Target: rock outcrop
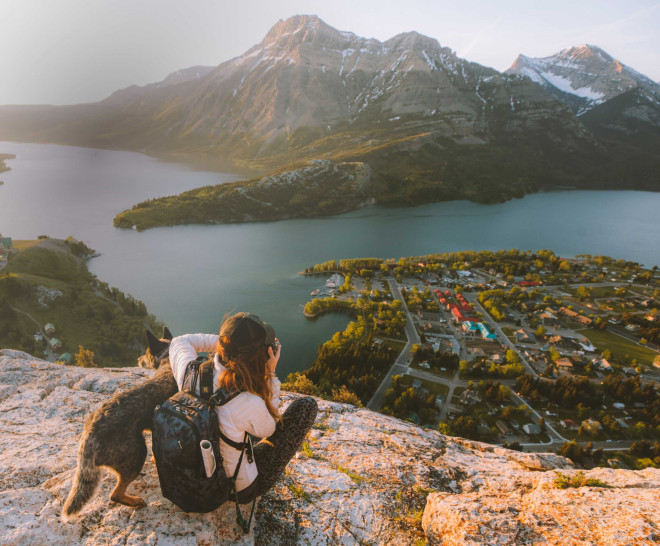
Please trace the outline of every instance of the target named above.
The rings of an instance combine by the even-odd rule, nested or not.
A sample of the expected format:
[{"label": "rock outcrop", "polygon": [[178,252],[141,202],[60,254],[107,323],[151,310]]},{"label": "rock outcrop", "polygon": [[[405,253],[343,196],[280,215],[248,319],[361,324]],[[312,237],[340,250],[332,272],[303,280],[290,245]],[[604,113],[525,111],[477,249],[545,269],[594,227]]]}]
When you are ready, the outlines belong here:
[{"label": "rock outcrop", "polygon": [[[526,454],[450,437],[352,406],[321,401],[319,417],[305,445],[274,489],[261,499],[252,533],[245,535],[235,526],[234,506],[229,503],[209,515],[185,514],[161,496],[153,460],[149,456],[142,474],[128,489],[144,497],[148,505],[140,511],[110,503],[107,498],[115,479],[107,475],[98,493],[77,519],[63,524],[58,516],[75,472],[78,439],[86,415],[116,390],[136,384],[152,373],[138,368],[110,369],[79,369],[53,364],[16,351],[4,350],[0,352],[0,532],[3,544],[376,544],[528,544],[651,544],[660,538],[660,471],[589,470],[586,477],[599,479],[611,487],[585,487],[561,490],[554,485],[556,470],[570,476],[576,472],[569,460],[553,454]],[[283,394],[284,405],[298,395]]]}]

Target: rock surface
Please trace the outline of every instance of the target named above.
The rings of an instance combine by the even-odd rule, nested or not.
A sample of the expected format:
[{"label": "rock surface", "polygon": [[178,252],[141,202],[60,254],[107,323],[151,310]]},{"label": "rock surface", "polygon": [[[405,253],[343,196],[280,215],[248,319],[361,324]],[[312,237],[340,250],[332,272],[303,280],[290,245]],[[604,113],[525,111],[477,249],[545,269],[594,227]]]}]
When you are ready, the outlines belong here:
[{"label": "rock surface", "polygon": [[[346,544],[478,544],[653,544],[660,536],[660,470],[635,471],[596,469],[586,473],[609,484],[610,488],[557,489],[552,482],[558,469],[569,475],[576,472],[568,460],[553,454],[525,454],[479,443],[449,437],[353,406],[320,401],[319,417],[305,447],[291,463],[275,489],[261,499],[252,533],[245,535],[236,527],[234,507],[230,502],[211,514],[184,514],[161,496],[155,469],[149,456],[141,475],[128,490],[144,497],[148,505],[140,511],[109,503],[108,497],[115,480],[108,472],[99,491],[78,518],[63,524],[58,516],[75,472],[77,445],[85,416],[117,389],[130,387],[151,374],[146,369],[79,369],[45,362],[18,351],[2,350],[0,356],[0,536],[3,544]],[[297,395],[283,394],[284,405]]]}]

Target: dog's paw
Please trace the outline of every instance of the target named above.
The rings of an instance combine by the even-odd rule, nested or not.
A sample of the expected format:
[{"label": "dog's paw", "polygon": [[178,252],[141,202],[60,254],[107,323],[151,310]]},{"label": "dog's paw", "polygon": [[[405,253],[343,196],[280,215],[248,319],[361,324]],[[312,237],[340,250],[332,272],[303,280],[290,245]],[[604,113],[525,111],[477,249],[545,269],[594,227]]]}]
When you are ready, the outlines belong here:
[{"label": "dog's paw", "polygon": [[138,509],[146,506],[146,502],[140,497],[128,495],[125,494],[121,496],[115,496],[111,497],[111,501],[133,508]]}]

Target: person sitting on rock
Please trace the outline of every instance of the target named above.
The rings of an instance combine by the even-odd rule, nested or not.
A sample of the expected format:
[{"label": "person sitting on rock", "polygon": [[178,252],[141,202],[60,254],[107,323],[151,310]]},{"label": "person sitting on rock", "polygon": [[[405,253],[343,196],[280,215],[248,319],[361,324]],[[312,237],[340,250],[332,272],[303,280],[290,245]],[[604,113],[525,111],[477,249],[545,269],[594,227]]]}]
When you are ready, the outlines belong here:
[{"label": "person sitting on rock", "polygon": [[[225,436],[237,444],[243,441],[245,433],[264,439],[254,446],[252,463],[243,458],[235,481],[239,504],[247,504],[273,487],[288,463],[300,447],[315,420],[317,412],[317,401],[311,397],[297,398],[281,416],[278,411],[280,388],[280,382],[276,375],[276,369],[282,349],[271,325],[252,313],[239,312],[225,319],[218,334],[191,334],[175,337],[170,344],[169,357],[176,382],[181,391],[188,364],[197,358],[197,352],[213,353],[214,367],[213,380],[214,390],[223,386],[228,392],[241,392],[224,405],[216,407],[220,429]],[[220,450],[227,476],[233,477],[241,452],[221,439]]]}]

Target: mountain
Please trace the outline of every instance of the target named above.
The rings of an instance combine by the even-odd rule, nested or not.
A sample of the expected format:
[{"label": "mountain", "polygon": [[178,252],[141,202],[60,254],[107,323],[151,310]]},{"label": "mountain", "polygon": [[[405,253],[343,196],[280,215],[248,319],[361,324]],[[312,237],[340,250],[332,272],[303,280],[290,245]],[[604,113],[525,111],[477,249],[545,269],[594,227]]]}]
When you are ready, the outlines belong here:
[{"label": "mountain", "polygon": [[[274,487],[258,502],[253,529],[246,536],[237,528],[235,508],[230,501],[210,514],[186,514],[162,497],[154,462],[149,452],[142,472],[128,490],[145,498],[146,507],[135,510],[107,501],[115,480],[108,472],[94,498],[72,522],[62,523],[59,515],[75,473],[77,448],[85,417],[118,390],[133,387],[152,373],[141,368],[91,369],[49,363],[18,351],[0,349],[0,535],[6,544],[100,545],[104,544],[250,544],[265,545],[318,544],[561,544],[570,539],[583,544],[639,544],[657,541],[660,518],[660,470],[649,468],[639,471],[598,468],[583,472],[589,486],[561,488],[558,478],[580,476],[569,460],[553,453],[524,453],[453,437],[353,406],[319,400],[319,416],[304,445]],[[299,395],[282,393],[283,407]]]},{"label": "mountain", "polygon": [[548,90],[560,100],[567,103],[578,115],[621,94],[634,89],[638,89],[651,95],[660,101],[660,85],[631,68],[624,65],[596,46],[586,44],[569,48],[551,56],[542,58],[533,58],[520,55],[505,73],[510,74],[525,75]]},{"label": "mountain", "polygon": [[141,86],[133,85],[115,92],[103,101],[102,103],[118,105],[129,103],[147,97],[149,93],[159,89],[191,81],[200,80],[216,67],[199,65],[179,70],[170,74],[164,79],[158,82]]},{"label": "mountain", "polygon": [[[378,181],[366,199],[354,202],[351,195],[334,208],[345,210],[364,202],[402,205],[462,198],[482,202],[502,201],[553,185],[598,188],[660,189],[660,155],[656,152],[640,155],[637,147],[617,146],[613,154],[607,140],[584,124],[549,88],[516,74],[505,74],[463,59],[436,40],[411,31],[382,42],[332,28],[317,17],[304,15],[277,22],[258,45],[198,77],[175,78],[172,84],[127,88],[99,103],[64,107],[0,107],[0,139],[56,142],[105,148],[130,149],[188,159],[224,160],[234,168],[252,169],[262,175],[303,170],[314,160],[366,164]],[[630,164],[641,165],[642,176],[629,174]]]},{"label": "mountain", "polygon": [[657,154],[660,149],[660,98],[642,87],[635,87],[589,110],[581,116],[583,123],[595,133],[621,147],[626,147],[630,153],[641,150],[648,154]]}]

